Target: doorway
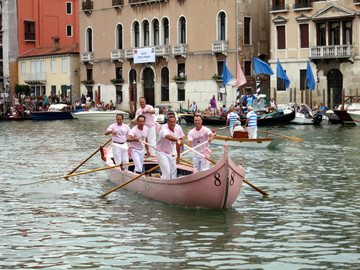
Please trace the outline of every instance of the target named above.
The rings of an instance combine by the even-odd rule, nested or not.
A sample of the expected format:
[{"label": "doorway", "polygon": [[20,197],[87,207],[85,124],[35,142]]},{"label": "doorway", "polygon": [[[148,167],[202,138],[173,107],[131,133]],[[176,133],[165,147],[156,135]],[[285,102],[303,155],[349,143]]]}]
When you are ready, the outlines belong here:
[{"label": "doorway", "polygon": [[154,106],[155,106],[155,101],[154,78],[154,73],[152,69],[150,68],[145,68],[143,72],[144,90],[144,96],[146,100],[146,103],[151,105]]},{"label": "doorway", "polygon": [[342,91],[343,85],[343,77],[342,73],[338,70],[336,69],[332,69],[334,70],[330,70],[327,76],[327,97],[328,95],[327,102],[327,106],[330,107],[332,103],[334,107],[335,107],[342,103],[341,102]]}]

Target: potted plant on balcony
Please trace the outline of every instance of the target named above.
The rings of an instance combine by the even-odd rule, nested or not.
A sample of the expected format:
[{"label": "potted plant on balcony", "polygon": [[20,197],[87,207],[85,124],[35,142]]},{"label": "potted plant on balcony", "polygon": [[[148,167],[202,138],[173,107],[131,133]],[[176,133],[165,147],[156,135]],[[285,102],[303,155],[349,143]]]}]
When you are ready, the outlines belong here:
[{"label": "potted plant on balcony", "polygon": [[84,80],[80,82],[83,83],[85,85],[93,85],[94,84],[94,80]]},{"label": "potted plant on balcony", "polygon": [[186,76],[174,76],[173,79],[176,83],[184,83],[186,80]]},{"label": "potted plant on balcony", "polygon": [[115,79],[112,79],[109,81],[115,85],[119,84],[123,84],[124,80],[123,78],[117,78],[119,79],[113,78]]},{"label": "potted plant on balcony", "polygon": [[222,75],[218,74],[214,74],[212,78],[213,80],[218,81],[222,81]]}]

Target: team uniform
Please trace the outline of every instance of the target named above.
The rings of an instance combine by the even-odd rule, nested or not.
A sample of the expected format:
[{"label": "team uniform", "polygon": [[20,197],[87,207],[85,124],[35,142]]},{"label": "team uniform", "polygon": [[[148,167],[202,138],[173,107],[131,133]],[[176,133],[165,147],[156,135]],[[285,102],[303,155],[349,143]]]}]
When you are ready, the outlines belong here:
[{"label": "team uniform", "polygon": [[250,119],[248,123],[248,128],[247,126],[246,130],[250,139],[256,139],[257,137],[257,116],[255,112],[251,111],[247,113],[247,118],[251,118]]},{"label": "team uniform", "polygon": [[160,168],[162,172],[162,178],[166,179],[167,178],[177,178],[177,172],[176,159],[172,157],[172,153],[176,146],[176,142],[171,141],[165,138],[169,134],[174,137],[179,139],[185,136],[182,129],[180,126],[175,126],[173,133],[170,129],[167,124],[166,124],[161,127],[159,134],[159,139],[156,143],[156,154]]},{"label": "team uniform", "polygon": [[[144,156],[145,151],[145,147],[143,143],[135,141],[131,141],[129,145],[129,155],[132,159],[135,165],[135,172],[141,173],[142,172]],[[144,141],[145,141],[148,136],[148,129],[145,125],[141,131],[138,127],[137,125],[130,130],[129,134],[135,138],[139,138],[139,140]]]},{"label": "team uniform", "polygon": [[230,133],[232,137],[233,135],[233,128],[235,124],[235,122],[238,120],[239,116],[234,112],[232,112],[227,115],[227,119],[229,119],[229,123]]},{"label": "team uniform", "polygon": [[117,123],[113,123],[115,124],[110,125],[107,130],[110,131],[117,131],[117,134],[112,133],[112,150],[114,158],[116,164],[128,163],[129,161],[128,150],[128,146],[126,142],[127,136],[129,134],[130,130],[129,126],[123,123],[120,127]]},{"label": "team uniform", "polygon": [[[212,132],[209,128],[202,126],[200,130],[196,130],[196,128],[192,129],[188,134],[188,141],[192,141],[192,146],[193,148],[202,143],[208,140],[209,136],[213,133]],[[197,171],[207,170],[209,168],[209,164],[207,160],[199,155],[194,153],[193,158],[193,164]],[[208,148],[208,143],[203,145],[196,148],[196,152],[197,151],[204,155],[208,157],[210,155],[210,151]]]},{"label": "team uniform", "polygon": [[[143,108],[139,108],[136,112],[135,117],[136,120],[137,118],[137,117],[141,115],[145,116],[145,125],[148,129],[148,143],[152,145],[155,145],[156,139],[156,121],[155,114],[152,114],[148,113],[142,114],[143,110],[152,111],[154,110],[153,106],[149,105],[147,105]],[[153,155],[155,154],[155,150],[151,147],[149,149],[150,154]]]}]

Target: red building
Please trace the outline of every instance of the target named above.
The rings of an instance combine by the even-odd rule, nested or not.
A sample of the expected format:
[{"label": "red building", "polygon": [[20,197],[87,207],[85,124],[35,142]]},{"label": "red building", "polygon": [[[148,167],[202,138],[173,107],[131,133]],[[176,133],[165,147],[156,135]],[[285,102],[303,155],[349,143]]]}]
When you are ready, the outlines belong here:
[{"label": "red building", "polygon": [[66,44],[79,43],[79,0],[18,0],[17,13],[18,11],[18,33],[19,55],[38,47],[52,46],[52,37],[56,36],[60,37],[61,44]]}]

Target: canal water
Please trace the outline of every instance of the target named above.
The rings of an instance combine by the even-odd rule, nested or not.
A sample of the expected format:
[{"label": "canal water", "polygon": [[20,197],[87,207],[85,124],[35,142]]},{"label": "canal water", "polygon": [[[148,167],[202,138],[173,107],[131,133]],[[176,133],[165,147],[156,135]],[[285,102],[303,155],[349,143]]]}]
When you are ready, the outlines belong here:
[{"label": "canal water", "polygon": [[[345,127],[341,125],[266,127],[260,129],[304,139],[303,143],[287,140],[274,149],[230,149],[231,159],[245,168],[247,180],[270,194],[267,198],[245,184],[240,196],[231,209],[221,210],[187,209],[160,203],[122,189],[100,199],[96,197],[114,187],[103,171],[65,179],[29,185],[24,184],[68,173],[110,138],[102,135],[112,122],[83,122],[76,120],[34,122],[0,122],[0,269],[277,269],[358,269],[360,264],[360,159],[360,127]],[[83,171],[101,167],[98,154],[78,170]],[[222,152],[222,147],[213,146],[211,159],[218,160]],[[191,126],[182,125],[185,131]]]}]

